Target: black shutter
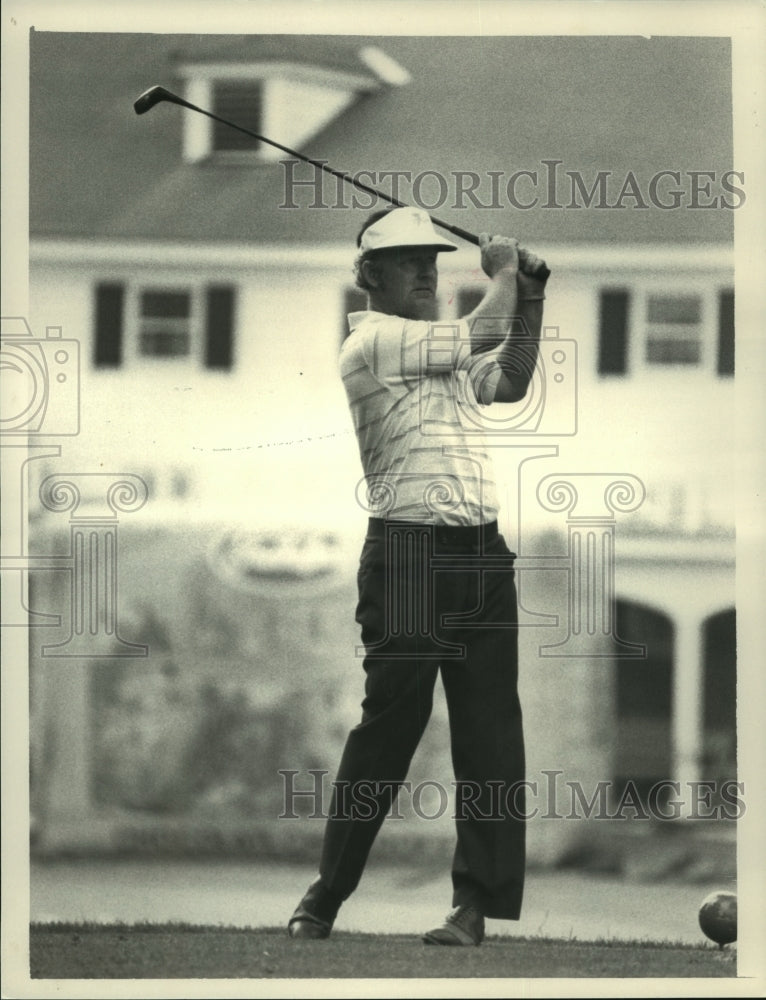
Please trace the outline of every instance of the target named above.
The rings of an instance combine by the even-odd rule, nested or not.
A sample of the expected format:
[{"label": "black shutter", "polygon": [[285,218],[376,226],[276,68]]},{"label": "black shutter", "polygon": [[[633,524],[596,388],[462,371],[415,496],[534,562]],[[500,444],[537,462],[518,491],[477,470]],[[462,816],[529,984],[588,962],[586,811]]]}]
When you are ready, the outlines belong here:
[{"label": "black shutter", "polygon": [[96,287],[93,359],[94,367],[119,367],[122,362],[122,348],[124,317],[124,285],[120,283],[99,283]]},{"label": "black shutter", "polygon": [[229,370],[233,365],[234,312],[235,290],[232,286],[211,286],[207,289],[206,300],[205,351],[205,366],[209,368]]},{"label": "black shutter", "polygon": [[604,290],[600,293],[600,317],[598,359],[598,373],[605,375],[621,375],[627,373],[629,293],[625,290],[613,289]]},{"label": "black shutter", "polygon": [[721,291],[719,297],[718,342],[717,373],[723,376],[729,376],[734,374],[735,366],[734,298],[734,291],[730,289]]}]

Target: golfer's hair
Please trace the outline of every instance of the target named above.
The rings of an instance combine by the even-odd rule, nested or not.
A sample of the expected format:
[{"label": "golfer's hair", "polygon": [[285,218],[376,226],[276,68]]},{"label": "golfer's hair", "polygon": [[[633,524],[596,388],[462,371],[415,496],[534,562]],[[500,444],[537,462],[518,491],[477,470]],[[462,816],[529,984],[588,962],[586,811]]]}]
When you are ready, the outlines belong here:
[{"label": "golfer's hair", "polygon": [[[372,290],[365,277],[363,271],[363,263],[374,260],[375,256],[375,251],[368,251],[363,253],[359,253],[354,261],[353,270],[356,286],[362,290],[368,292]],[[364,233],[369,227],[389,213],[396,206],[388,206],[390,207],[373,212],[366,220],[358,232],[356,239],[357,249],[361,246],[362,237]]]}]

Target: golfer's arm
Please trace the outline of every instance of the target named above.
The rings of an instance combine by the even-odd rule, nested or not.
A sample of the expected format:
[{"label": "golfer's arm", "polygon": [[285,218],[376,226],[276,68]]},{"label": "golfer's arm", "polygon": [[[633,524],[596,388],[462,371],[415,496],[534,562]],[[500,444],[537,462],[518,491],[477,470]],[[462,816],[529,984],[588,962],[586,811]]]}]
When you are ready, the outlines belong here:
[{"label": "golfer's arm", "polygon": [[517,305],[518,321],[513,324],[496,357],[500,372],[493,396],[493,402],[517,402],[525,397],[537,363],[543,314],[543,303],[542,298],[520,299]]},{"label": "golfer's arm", "polygon": [[510,328],[512,317],[516,314],[517,304],[517,269],[509,267],[499,270],[491,279],[488,289],[479,305],[463,319],[469,324],[471,354],[477,354],[496,349],[505,342]]}]

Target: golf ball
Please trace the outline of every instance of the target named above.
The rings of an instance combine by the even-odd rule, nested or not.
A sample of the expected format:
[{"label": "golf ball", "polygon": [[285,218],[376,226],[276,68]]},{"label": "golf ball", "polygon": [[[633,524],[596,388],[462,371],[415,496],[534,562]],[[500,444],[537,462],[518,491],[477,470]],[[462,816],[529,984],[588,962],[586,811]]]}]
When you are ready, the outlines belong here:
[{"label": "golf ball", "polygon": [[727,891],[717,891],[707,896],[701,903],[698,916],[701,929],[708,938],[720,945],[728,944],[737,940],[737,897],[735,893]]}]

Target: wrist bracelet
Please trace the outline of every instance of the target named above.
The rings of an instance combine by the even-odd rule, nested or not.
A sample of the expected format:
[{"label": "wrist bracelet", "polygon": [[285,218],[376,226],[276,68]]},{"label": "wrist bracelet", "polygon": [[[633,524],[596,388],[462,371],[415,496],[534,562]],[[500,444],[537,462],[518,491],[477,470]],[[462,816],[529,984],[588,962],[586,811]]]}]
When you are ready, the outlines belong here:
[{"label": "wrist bracelet", "polygon": [[547,297],[543,294],[543,295],[535,297],[528,297],[520,298],[518,302],[524,302],[543,301]]}]

